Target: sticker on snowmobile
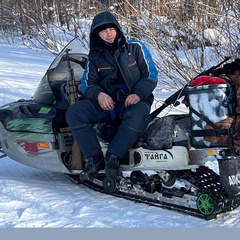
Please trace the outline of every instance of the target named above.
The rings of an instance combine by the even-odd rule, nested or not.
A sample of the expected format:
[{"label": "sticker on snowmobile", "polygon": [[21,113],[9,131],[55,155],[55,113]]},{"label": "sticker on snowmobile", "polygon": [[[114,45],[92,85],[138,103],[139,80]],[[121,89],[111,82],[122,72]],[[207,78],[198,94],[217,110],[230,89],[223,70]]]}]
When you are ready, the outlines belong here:
[{"label": "sticker on snowmobile", "polygon": [[43,114],[48,114],[51,110],[51,108],[43,107],[41,108],[40,109],[38,113]]},{"label": "sticker on snowmobile", "polygon": [[166,167],[164,168],[173,167],[187,165],[189,160],[187,148],[180,146],[174,146],[173,148],[165,150],[151,150],[145,149],[141,147],[136,149],[132,149],[130,152],[130,159],[135,159],[137,155],[138,161],[130,162],[130,164],[132,164],[138,167],[151,168],[159,168]]},{"label": "sticker on snowmobile", "polygon": [[153,160],[162,161],[166,161],[170,158],[173,159],[173,155],[171,154],[172,153],[166,150],[162,150],[162,152],[156,151],[152,152],[148,152],[144,154],[144,155],[147,161],[148,160]]},{"label": "sticker on snowmobile", "polygon": [[232,175],[228,176],[229,185],[233,185],[238,186],[238,184],[240,188],[240,173],[239,173],[235,175]]},{"label": "sticker on snowmobile", "polygon": [[52,131],[51,126],[49,123],[51,121],[44,119],[37,119],[33,121],[32,119],[17,119],[12,121],[11,121],[8,123],[6,128],[12,131],[25,131],[34,132],[45,133],[49,133]]}]

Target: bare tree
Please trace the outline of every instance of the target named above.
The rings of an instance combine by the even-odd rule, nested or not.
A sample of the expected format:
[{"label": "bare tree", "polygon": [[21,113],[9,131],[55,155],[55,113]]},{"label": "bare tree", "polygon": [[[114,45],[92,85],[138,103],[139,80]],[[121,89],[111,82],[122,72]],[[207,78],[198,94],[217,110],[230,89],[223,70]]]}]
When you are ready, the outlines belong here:
[{"label": "bare tree", "polygon": [[[22,37],[23,44],[27,41],[38,46],[43,47],[52,52],[58,52],[65,44],[69,40],[77,36],[82,40],[83,47],[88,48],[88,39],[89,29],[93,16],[97,13],[104,10],[110,11],[118,18],[123,30],[128,38],[133,38],[142,40],[148,45],[151,50],[159,71],[159,77],[160,81],[170,88],[178,88],[184,85],[197,74],[213,64],[217,64],[225,55],[230,55],[234,58],[239,57],[240,19],[239,13],[240,5],[240,0],[233,1],[229,0],[204,0],[200,1],[190,0],[149,0],[147,1],[141,0],[43,0],[23,1],[25,0],[0,0],[0,34],[7,39],[13,38],[17,35]],[[210,59],[208,54],[209,46],[214,54],[214,58]]]}]

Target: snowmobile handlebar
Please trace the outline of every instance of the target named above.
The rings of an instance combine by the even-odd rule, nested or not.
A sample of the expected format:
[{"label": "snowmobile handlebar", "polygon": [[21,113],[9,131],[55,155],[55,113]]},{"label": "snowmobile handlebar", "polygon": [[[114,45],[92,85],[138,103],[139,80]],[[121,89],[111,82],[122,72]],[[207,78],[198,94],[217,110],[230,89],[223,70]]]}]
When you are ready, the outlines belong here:
[{"label": "snowmobile handlebar", "polygon": [[76,59],[66,55],[66,56],[63,57],[63,60],[66,61],[70,61],[74,62],[78,64],[84,69],[85,69],[85,63]]},{"label": "snowmobile handlebar", "polygon": [[152,120],[162,111],[168,106],[172,104],[175,104],[179,98],[180,98],[186,94],[186,87],[195,79],[200,76],[207,75],[208,75],[227,61],[232,57],[229,56],[227,57],[225,57],[223,61],[222,61],[218,64],[215,66],[213,66],[207,70],[202,72],[195,77],[187,83],[184,87],[180,89],[165,100],[163,104],[158,108],[151,113],[150,115]]}]

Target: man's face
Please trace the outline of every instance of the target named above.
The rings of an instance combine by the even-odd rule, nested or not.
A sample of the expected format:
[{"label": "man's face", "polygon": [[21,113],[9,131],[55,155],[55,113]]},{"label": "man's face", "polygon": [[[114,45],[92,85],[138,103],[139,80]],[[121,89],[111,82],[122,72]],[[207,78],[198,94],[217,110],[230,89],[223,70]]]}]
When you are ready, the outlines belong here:
[{"label": "man's face", "polygon": [[99,35],[101,39],[110,44],[113,43],[116,37],[117,33],[116,28],[112,27],[111,28],[107,28],[99,32]]}]

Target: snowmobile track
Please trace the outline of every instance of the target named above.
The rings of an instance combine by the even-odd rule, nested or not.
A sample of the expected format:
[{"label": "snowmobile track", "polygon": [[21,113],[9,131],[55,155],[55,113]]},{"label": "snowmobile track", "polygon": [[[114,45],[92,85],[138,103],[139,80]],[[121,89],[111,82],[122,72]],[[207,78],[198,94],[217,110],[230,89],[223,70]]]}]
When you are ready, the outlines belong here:
[{"label": "snowmobile track", "polygon": [[[82,184],[96,191],[118,197],[133,201],[137,203],[143,203],[152,206],[159,207],[165,209],[171,210],[207,220],[216,219],[218,214],[232,211],[240,205],[240,198],[229,198],[220,181],[219,175],[210,169],[204,166],[201,166],[194,172],[190,170],[179,170],[175,171],[177,177],[194,185],[197,190],[197,194],[193,194],[184,188],[177,189],[173,188],[163,188],[161,192],[156,195],[153,193],[147,192],[141,189],[139,185],[135,184],[136,188],[134,187],[129,188],[125,186],[118,187],[116,191],[112,193],[106,193],[103,187],[104,174],[100,174],[97,178],[84,182],[80,182],[77,175],[67,175],[78,184]],[[161,194],[161,198],[157,196]]]}]

